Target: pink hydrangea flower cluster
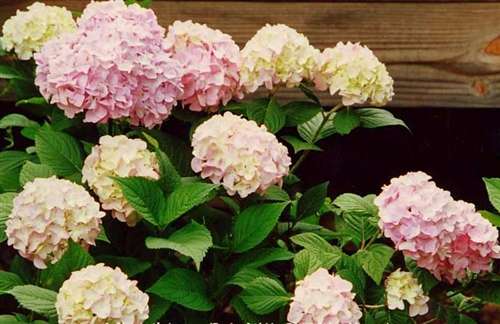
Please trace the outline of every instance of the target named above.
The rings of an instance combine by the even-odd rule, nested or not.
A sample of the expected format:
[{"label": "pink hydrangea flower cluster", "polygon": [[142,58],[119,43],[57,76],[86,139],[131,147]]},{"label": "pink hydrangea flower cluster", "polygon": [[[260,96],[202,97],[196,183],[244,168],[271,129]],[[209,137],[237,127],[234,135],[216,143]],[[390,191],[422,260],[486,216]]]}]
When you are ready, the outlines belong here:
[{"label": "pink hydrangea flower cluster", "polygon": [[297,285],[287,317],[288,323],[299,324],[321,324],[328,323],[351,324],[358,323],[363,314],[354,300],[355,295],[352,291],[353,286],[350,282],[334,274],[330,275],[326,269],[320,268],[297,283]]},{"label": "pink hydrangea flower cluster", "polygon": [[438,188],[428,175],[422,172],[411,172],[403,176],[392,179],[390,185],[384,187],[382,193],[375,199],[375,203],[378,207],[380,219],[379,224],[385,235],[395,243],[397,249],[402,251],[406,255],[416,260],[418,266],[427,269],[437,278],[446,280],[452,284],[455,280],[463,280],[469,273],[479,273],[483,271],[491,271],[491,261],[495,258],[500,258],[500,247],[497,243],[498,231],[476,211],[474,205],[463,201],[455,201],[448,191]]},{"label": "pink hydrangea flower cluster", "polygon": [[154,11],[135,5],[128,6],[121,0],[90,3],[77,23],[78,27],[77,32],[49,41],[35,57],[37,65],[35,82],[43,96],[63,110],[68,117],[73,118],[77,113],[85,112],[85,122],[105,122],[110,119],[129,117],[132,124],[150,127],[160,124],[169,116],[173,106],[182,92],[182,69],[179,63],[166,52],[164,39],[165,31],[158,23]]},{"label": "pink hydrangea flower cluster", "polygon": [[221,104],[224,105],[234,97],[242,99],[243,95],[241,88],[239,73],[241,61],[239,48],[229,35],[200,24],[189,21],[176,21],[170,26],[166,37],[167,47],[173,58],[179,61],[184,70],[182,81],[184,92],[181,98],[183,105],[194,111],[217,111]]},{"label": "pink hydrangea flower cluster", "polygon": [[287,175],[291,161],[286,147],[278,142],[274,134],[268,132],[265,126],[259,126],[253,121],[246,120],[229,112],[222,115],[215,115],[196,128],[192,139],[193,153],[194,157],[191,163],[192,168],[196,173],[201,172],[201,178],[208,178],[215,183],[222,183],[229,195],[237,193],[243,198],[254,192],[263,193],[270,186],[274,184],[281,185],[283,177]]},{"label": "pink hydrangea flower cluster", "polygon": [[100,211],[99,205],[83,187],[67,180],[52,178],[38,178],[25,184],[23,191],[14,198],[12,211],[6,223],[6,234],[8,238],[8,244],[14,247],[23,257],[33,261],[35,267],[42,269],[46,267],[47,262],[54,263],[61,258],[68,247],[68,241],[71,240],[84,246],[95,244],[95,240],[100,230],[101,218],[105,216],[104,212]]}]

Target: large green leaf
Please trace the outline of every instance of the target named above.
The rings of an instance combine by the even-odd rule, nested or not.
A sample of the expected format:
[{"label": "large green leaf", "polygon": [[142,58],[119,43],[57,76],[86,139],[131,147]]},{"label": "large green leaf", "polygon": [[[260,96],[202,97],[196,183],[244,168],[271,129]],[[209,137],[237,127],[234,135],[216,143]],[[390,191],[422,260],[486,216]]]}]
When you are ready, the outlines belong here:
[{"label": "large green leaf", "polygon": [[272,262],[281,261],[286,261],[291,259],[295,256],[293,253],[285,249],[281,248],[263,248],[250,251],[246,253],[236,260],[232,268],[236,271],[245,267],[248,268],[258,268]]},{"label": "large green leaf", "polygon": [[54,264],[50,264],[47,268],[41,271],[40,277],[40,281],[44,287],[54,290],[58,290],[64,281],[69,278],[72,272],[79,270],[95,262],[88,252],[79,245],[71,241],[69,247],[60,260]]},{"label": "large green leaf", "polygon": [[295,277],[296,281],[302,280],[306,276],[312,273],[321,267],[322,267],[322,263],[318,255],[313,250],[303,249],[296,254],[293,260],[294,264],[293,272]]},{"label": "large green leaf", "polygon": [[20,285],[22,286],[17,286],[9,290],[7,293],[13,295],[22,307],[48,317],[52,318],[57,316],[57,312],[55,308],[55,304],[57,293],[54,291],[42,288],[32,285]]},{"label": "large green leaf", "polygon": [[377,215],[378,211],[377,207],[373,203],[370,199],[366,197],[362,197],[355,194],[350,193],[346,193],[339,196],[334,200],[334,204],[341,208],[344,212],[361,214],[373,216],[373,215]]},{"label": "large green leaf", "polygon": [[42,163],[50,167],[58,176],[67,177],[76,174],[81,178],[82,160],[81,150],[79,142],[71,136],[67,134],[46,128],[41,128],[38,132],[35,139],[36,152]]},{"label": "large green leaf", "polygon": [[377,285],[380,284],[383,274],[386,268],[389,264],[391,258],[394,252],[392,248],[386,245],[382,244],[373,244],[365,250],[361,250],[357,252],[357,256],[362,267],[366,271],[367,275],[371,277]]},{"label": "large green leaf", "polygon": [[149,315],[148,319],[143,323],[146,324],[155,324],[160,323],[161,318],[165,315],[170,308],[172,304],[173,303],[169,301],[164,299],[157,296],[152,296],[150,297],[149,308]]},{"label": "large green leaf", "polygon": [[500,178],[483,178],[484,183],[485,183],[489,199],[489,200],[495,209],[499,212],[500,212]]},{"label": "large green leaf", "polygon": [[244,323],[261,323],[263,322],[255,313],[251,311],[241,298],[241,296],[240,295],[236,295],[231,299],[230,303],[232,307],[238,315],[243,322]]},{"label": "large green leaf", "polygon": [[316,103],[307,101],[293,101],[281,107],[286,115],[286,126],[292,127],[293,126],[297,126],[306,122],[310,120],[319,113],[322,109],[320,105]]},{"label": "large green leaf", "polygon": [[328,182],[324,182],[309,189],[302,195],[298,202],[297,211],[297,218],[300,219],[306,216],[312,215],[319,211],[323,205],[327,195]]},{"label": "large green leaf", "polygon": [[154,225],[158,225],[166,203],[163,192],[160,187],[157,181],[152,180],[142,177],[128,177],[124,178],[114,178],[114,180],[120,187],[128,203],[147,221]]},{"label": "large green leaf", "polygon": [[148,289],[147,291],[172,302],[176,303],[193,310],[202,311],[211,311],[214,307],[214,303],[208,298],[206,286],[202,276],[198,273],[193,271],[179,268],[175,268],[170,270],[157,281],[153,286]]},{"label": "large green leaf", "polygon": [[299,152],[304,150],[321,151],[322,149],[316,145],[304,141],[294,136],[288,135],[286,136],[282,136],[282,139],[289,143],[293,148],[295,155]]},{"label": "large green leaf", "polygon": [[231,284],[239,286],[243,288],[244,288],[255,279],[261,277],[268,277],[265,273],[255,268],[244,268],[232,276],[230,280],[225,283],[227,284]]},{"label": "large green leaf", "polygon": [[279,203],[269,203],[250,206],[241,212],[236,218],[233,233],[233,247],[235,252],[244,252],[254,247],[264,240],[270,233],[276,225],[281,214],[289,202],[281,202]]},{"label": "large green leaf", "polygon": [[288,304],[290,300],[290,296],[284,288],[281,283],[271,278],[259,277],[249,283],[240,295],[242,299],[249,309],[260,315],[271,313],[275,310]]},{"label": "large green leaf", "polygon": [[214,198],[217,190],[218,186],[213,184],[196,182],[192,183],[183,183],[176,188],[166,199],[164,208],[159,221],[160,227],[165,227],[173,221],[181,216],[193,208],[206,202]]},{"label": "large green leaf", "polygon": [[426,294],[429,294],[430,290],[438,284],[439,282],[428,270],[421,268],[416,265],[416,262],[408,257],[405,257],[405,262],[406,266],[416,277],[418,281],[422,286],[423,289]]},{"label": "large green leaf", "polygon": [[354,256],[350,256],[342,253],[342,257],[336,265],[337,274],[346,280],[350,281],[353,285],[353,290],[359,298],[363,301],[365,300],[365,296],[367,292],[366,285],[366,276],[361,266]]},{"label": "large green leaf", "polygon": [[497,227],[500,227],[500,215],[484,210],[479,211],[479,212],[483,218],[487,219],[491,224]]},{"label": "large green leaf", "polygon": [[328,114],[323,112],[319,112],[312,118],[308,121],[299,125],[297,129],[300,136],[307,142],[313,144],[320,140],[330,136],[336,133],[336,132],[333,120],[334,120],[335,113]]},{"label": "large green leaf", "polygon": [[353,109],[349,107],[346,107],[335,114],[333,122],[336,132],[342,135],[346,135],[350,133],[354,129],[360,125],[360,120],[359,116],[355,113]]},{"label": "large green leaf", "polygon": [[22,72],[18,70],[14,67],[3,64],[0,64],[0,79],[9,79],[30,80]]},{"label": "large green leaf", "polygon": [[0,153],[0,189],[3,189],[3,191],[17,191],[19,188],[19,175],[22,165],[28,160],[32,158],[29,154],[19,151],[5,151]]},{"label": "large green leaf", "polygon": [[19,178],[20,185],[23,186],[28,182],[32,181],[36,178],[48,178],[55,175],[54,171],[47,165],[34,163],[28,160],[23,166],[20,171]]},{"label": "large green leaf", "polygon": [[26,116],[20,114],[12,113],[14,114],[9,114],[0,119],[0,129],[4,129],[10,127],[26,127],[37,128],[41,126],[36,122],[27,118]]},{"label": "large green leaf", "polygon": [[157,148],[156,151],[156,155],[158,159],[160,167],[160,172],[161,176],[159,180],[160,185],[162,186],[163,190],[167,192],[171,192],[181,184],[181,178],[179,174],[173,165],[170,159],[164,152]]},{"label": "large green leaf", "polygon": [[286,116],[284,112],[274,97],[269,100],[265,114],[264,124],[265,124],[267,128],[271,133],[275,133],[279,131],[285,124],[286,120]]},{"label": "large green leaf", "polygon": [[250,120],[254,120],[259,125],[264,123],[266,115],[267,107],[269,103],[269,99],[265,98],[258,98],[258,99],[247,101],[243,104],[246,110],[246,115]]},{"label": "large green leaf", "polygon": [[386,110],[378,108],[358,108],[354,110],[359,118],[361,127],[368,128],[374,128],[388,126],[402,126],[409,130],[407,126],[403,121],[399,119],[394,117],[392,113]]},{"label": "large green leaf", "polygon": [[146,238],[145,245],[151,249],[162,249],[160,248],[172,249],[184,255],[191,257],[194,261],[197,269],[199,270],[201,262],[205,256],[208,250],[212,245],[212,238],[208,229],[203,225],[199,224],[194,221],[190,223],[172,234],[168,238],[150,237]]},{"label": "large green leaf", "polygon": [[130,277],[132,277],[136,275],[144,272],[151,268],[152,264],[148,261],[142,260],[132,257],[125,256],[105,255],[100,255],[96,257],[97,262],[102,262],[109,266],[118,267]]},{"label": "large green leaf", "polygon": [[24,282],[17,274],[10,272],[4,271],[0,271],[0,294],[6,293],[6,292],[14,287],[25,284],[24,283]]},{"label": "large green leaf", "polygon": [[329,243],[324,239],[318,235],[313,233],[302,233],[291,237],[290,240],[297,245],[301,246],[315,254],[317,258],[321,261],[322,267],[329,269],[339,261],[342,255],[342,251],[338,247],[334,246]]},{"label": "large green leaf", "polygon": [[11,212],[13,204],[13,200],[17,194],[18,193],[2,193],[4,194],[0,194],[0,242],[4,242],[7,238],[5,232],[6,228],[6,224],[5,223],[7,220]]}]

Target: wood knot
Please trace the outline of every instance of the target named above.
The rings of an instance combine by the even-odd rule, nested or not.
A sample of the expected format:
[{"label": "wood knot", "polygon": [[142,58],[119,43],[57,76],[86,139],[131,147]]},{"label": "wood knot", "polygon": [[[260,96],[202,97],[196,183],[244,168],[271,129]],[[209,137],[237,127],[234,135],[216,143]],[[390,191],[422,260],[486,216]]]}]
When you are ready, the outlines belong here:
[{"label": "wood knot", "polygon": [[488,85],[484,82],[480,80],[474,80],[472,84],[472,88],[474,92],[475,95],[480,96],[485,96],[488,92]]},{"label": "wood knot", "polygon": [[488,43],[484,50],[485,53],[491,55],[500,55],[500,36],[497,37]]}]

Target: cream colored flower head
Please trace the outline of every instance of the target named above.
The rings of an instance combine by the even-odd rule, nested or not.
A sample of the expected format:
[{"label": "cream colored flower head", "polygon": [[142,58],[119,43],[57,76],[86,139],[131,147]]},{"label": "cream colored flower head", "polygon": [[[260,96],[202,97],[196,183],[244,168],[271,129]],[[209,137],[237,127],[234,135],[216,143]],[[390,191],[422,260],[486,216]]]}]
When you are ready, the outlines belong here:
[{"label": "cream colored flower head", "polygon": [[202,178],[209,178],[213,183],[222,184],[229,195],[237,194],[243,198],[255,192],[262,194],[273,184],[281,185],[283,177],[288,174],[291,161],[286,147],[278,141],[275,135],[267,131],[265,126],[258,126],[254,121],[250,121],[226,111],[223,115],[215,115],[197,127],[193,135],[192,143],[193,149],[193,158],[191,164],[193,171],[200,174]]},{"label": "cream colored flower head", "polygon": [[80,323],[105,324],[112,323],[135,324],[143,323],[149,317],[148,295],[137,288],[137,281],[129,280],[125,274],[118,268],[114,269],[102,264],[88,266],[72,273],[69,279],[64,282],[57,295],[56,306],[59,323],[68,324]]},{"label": "cream colored flower head", "polygon": [[267,89],[272,89],[277,85],[284,85],[287,87],[294,87],[300,84],[303,79],[310,79],[317,62],[319,51],[309,44],[308,40],[304,35],[299,33],[294,29],[282,24],[276,25],[267,25],[260,29],[246,44],[242,51],[242,64],[240,74],[241,80],[247,92],[251,93],[257,90],[257,88],[264,84]]},{"label": "cream colored flower head", "polygon": [[90,155],[85,159],[82,171],[82,181],[87,183],[99,198],[103,209],[112,211],[112,216],[123,222],[126,222],[129,226],[133,226],[140,220],[140,216],[126,200],[118,184],[113,181],[112,177],[125,177],[138,176],[153,179],[159,179],[159,168],[156,155],[148,150],[146,142],[140,139],[130,139],[123,135],[113,136],[106,135],[99,139],[99,144],[93,147]]},{"label": "cream colored flower head", "polygon": [[297,283],[297,284],[287,317],[288,322],[295,324],[328,323],[354,324],[359,323],[362,313],[354,299],[355,295],[352,291],[353,285],[348,281],[335,274],[330,274],[325,268],[320,268]]},{"label": "cream colored flower head", "polygon": [[7,243],[12,246],[25,258],[33,261],[35,267],[42,269],[47,267],[47,263],[55,263],[64,253],[68,246],[68,241],[72,240],[82,246],[93,245],[100,230],[101,219],[106,214],[99,210],[99,205],[83,187],[67,180],[52,178],[38,178],[25,184],[23,191],[19,193],[13,201],[13,207],[6,224]]},{"label": "cream colored flower head", "polygon": [[76,24],[70,11],[63,7],[49,6],[39,2],[35,2],[24,11],[18,10],[15,16],[10,17],[3,25],[3,35],[0,40],[2,46],[6,51],[14,50],[20,60],[28,60],[32,57],[34,52],[38,52],[47,41],[64,33],[76,31]]},{"label": "cream colored flower head", "polygon": [[408,302],[409,306],[409,315],[412,317],[419,315],[425,315],[428,311],[427,303],[430,297],[425,296],[421,285],[411,272],[405,272],[398,269],[388,276],[385,282],[387,301],[388,308],[392,310],[396,309],[405,310],[405,305],[404,301]]},{"label": "cream colored flower head", "polygon": [[381,63],[369,48],[358,43],[345,43],[340,42],[333,48],[327,48],[321,53],[318,66],[314,76],[314,81],[317,89],[323,91],[328,89],[331,95],[339,95],[342,99],[343,105],[348,106],[368,102],[372,105],[378,106],[382,106],[391,100],[394,94],[393,87],[393,80],[389,74],[384,64]]}]

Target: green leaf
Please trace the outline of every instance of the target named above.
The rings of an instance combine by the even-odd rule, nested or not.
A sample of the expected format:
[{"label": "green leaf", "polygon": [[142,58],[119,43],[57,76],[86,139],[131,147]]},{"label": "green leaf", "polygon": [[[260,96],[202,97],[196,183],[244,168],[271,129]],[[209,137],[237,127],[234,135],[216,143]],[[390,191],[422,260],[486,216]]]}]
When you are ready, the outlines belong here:
[{"label": "green leaf", "polygon": [[134,276],[144,272],[151,268],[152,264],[148,261],[140,260],[136,258],[132,257],[121,256],[109,255],[101,255],[96,257],[98,262],[102,262],[109,266],[118,267],[130,277],[134,277]]},{"label": "green leaf", "polygon": [[251,120],[254,120],[256,123],[260,125],[260,124],[264,123],[266,115],[267,108],[269,103],[269,99],[265,98],[260,98],[253,100],[244,102],[244,105],[246,109],[246,113],[247,117]]},{"label": "green leaf", "polygon": [[173,303],[169,301],[164,299],[157,296],[152,296],[150,297],[149,308],[149,315],[148,319],[143,323],[146,324],[155,324],[160,323],[160,319],[167,313],[170,308],[172,304]]},{"label": "green leaf", "polygon": [[167,198],[165,202],[165,206],[162,214],[159,220],[159,225],[164,228],[173,221],[181,216],[193,208],[206,202],[214,198],[218,187],[217,185],[204,183],[194,182],[196,183],[183,183],[172,192]]},{"label": "green leaf", "polygon": [[25,76],[20,71],[13,67],[7,65],[1,64],[0,67],[0,79],[9,79],[30,80]]},{"label": "green leaf", "polygon": [[290,296],[284,288],[281,283],[273,279],[261,277],[254,280],[250,283],[247,286],[240,295],[242,299],[249,309],[260,315],[271,313],[275,310],[288,304],[290,300]]},{"label": "green leaf", "polygon": [[339,196],[334,200],[334,204],[341,208],[343,212],[359,214],[370,216],[376,215],[378,214],[378,210],[371,199],[368,197],[363,198],[355,194],[350,193],[346,193]]},{"label": "green leaf", "polygon": [[181,182],[181,178],[179,174],[166,154],[158,148],[155,150],[157,158],[159,162],[160,170],[160,174],[161,176],[159,180],[161,186],[165,191],[169,193],[179,186]]},{"label": "green leaf", "polygon": [[299,85],[299,89],[303,92],[305,96],[313,101],[319,105],[320,104],[320,100],[319,99],[309,87],[302,83]]},{"label": "green leaf", "polygon": [[303,217],[312,215],[319,211],[323,205],[326,197],[327,196],[328,182],[324,182],[309,189],[301,196],[298,202],[297,217],[299,219],[303,218]]},{"label": "green leaf", "polygon": [[79,142],[71,136],[67,134],[46,128],[41,128],[38,132],[35,139],[35,143],[37,154],[41,162],[49,167],[59,176],[65,177],[73,175],[76,173],[79,177],[81,176],[82,162],[82,157]]},{"label": "green leaf", "polygon": [[264,240],[270,233],[277,223],[280,216],[283,211],[288,204],[288,202],[284,202],[280,203],[269,203],[251,206],[242,211],[236,218],[233,233],[234,240],[233,245],[235,252],[244,252],[254,247]]},{"label": "green leaf", "polygon": [[500,304],[500,282],[496,281],[484,282],[478,281],[473,291],[475,296],[479,298],[485,302],[497,304]]},{"label": "green leaf", "polygon": [[128,203],[147,221],[154,225],[158,225],[164,207],[166,202],[164,196],[164,194],[159,185],[158,182],[142,177],[128,177],[124,178],[112,178],[120,187]]},{"label": "green leaf", "polygon": [[293,272],[297,282],[302,279],[306,276],[312,273],[321,267],[322,263],[317,254],[311,250],[303,249],[296,254],[293,260],[294,264]]},{"label": "green leaf", "polygon": [[275,185],[273,185],[268,188],[264,194],[263,198],[266,200],[275,201],[281,201],[285,202],[286,201],[290,201],[290,198],[287,192],[281,188]]},{"label": "green leaf", "polygon": [[353,285],[353,290],[356,294],[363,302],[365,301],[366,283],[366,276],[361,266],[353,256],[342,254],[342,258],[336,265],[337,270],[337,274],[346,280],[350,281]]},{"label": "green leaf", "polygon": [[500,227],[500,215],[496,214],[490,212],[485,210],[484,210],[479,211],[479,212],[483,218],[487,219],[491,224],[497,227]]},{"label": "green leaf", "polygon": [[389,263],[394,251],[391,247],[383,244],[373,244],[365,250],[361,250],[357,252],[357,256],[359,260],[362,267],[365,271],[374,281],[378,285],[380,284],[384,272]]},{"label": "green leaf", "polygon": [[288,135],[286,136],[282,136],[281,138],[290,144],[293,148],[294,149],[294,153],[296,154],[301,151],[307,150],[318,151],[322,151],[322,149],[316,145],[306,142],[305,142],[294,136]]},{"label": "green leaf", "polygon": [[328,113],[320,112],[308,121],[299,125],[297,128],[298,132],[302,139],[309,143],[313,144],[320,140],[330,136],[336,133],[334,123],[334,119],[335,113]]},{"label": "green leaf", "polygon": [[57,291],[65,280],[68,279],[72,272],[79,270],[95,262],[88,252],[79,245],[70,240],[69,247],[60,260],[54,264],[50,264],[47,268],[41,271],[40,276],[40,281],[43,287]]},{"label": "green leaf", "polygon": [[23,115],[14,113],[12,114],[7,115],[0,119],[0,129],[5,129],[9,127],[26,127],[37,128],[41,126],[36,122],[29,119]]},{"label": "green leaf", "polygon": [[361,127],[366,128],[374,128],[388,126],[402,126],[409,130],[408,126],[401,120],[394,117],[392,113],[384,109],[376,108],[356,108],[354,111],[359,118]]},{"label": "green leaf", "polygon": [[170,270],[157,281],[153,286],[148,289],[147,291],[172,302],[174,302],[190,309],[201,311],[209,311],[213,309],[214,305],[207,295],[207,289],[203,277],[199,273],[189,270],[179,268],[175,268]]},{"label": "green leaf", "polygon": [[[0,323],[3,324],[26,324],[28,323],[22,320],[18,320],[18,319],[16,316],[12,315],[0,315]],[[35,324],[39,324],[37,323],[32,323]]]},{"label": "green leaf", "polygon": [[226,282],[226,285],[231,284],[239,286],[242,288],[246,288],[248,284],[252,282],[255,279],[261,277],[268,277],[265,273],[255,268],[244,268],[235,274],[234,274],[229,281]]},{"label": "green leaf", "polygon": [[96,239],[96,240],[101,241],[108,243],[111,243],[106,233],[105,229],[101,224],[100,229],[100,231]]},{"label": "green leaf", "polygon": [[55,308],[55,304],[57,293],[51,290],[46,289],[31,285],[24,285],[20,286],[17,286],[6,292],[13,295],[22,307],[48,317],[52,318],[57,316],[57,312]]},{"label": "green leaf", "polygon": [[284,112],[274,97],[269,100],[265,114],[264,123],[270,133],[276,133],[280,130],[285,126],[286,116]]},{"label": "green leaf", "polygon": [[240,295],[236,295],[231,299],[230,304],[235,311],[243,322],[244,323],[262,323],[262,322],[255,313],[252,312],[246,305],[243,301]]},{"label": "green leaf", "polygon": [[165,153],[169,158],[171,162],[177,171],[181,176],[191,176],[193,173],[190,165],[192,158],[192,150],[189,144],[182,140],[178,138],[166,133],[156,129],[149,130],[144,130],[139,133],[143,138],[145,133],[153,137],[157,141],[159,145],[159,149]]},{"label": "green leaf", "polygon": [[6,191],[17,191],[19,188],[19,175],[21,168],[25,161],[33,158],[28,154],[24,152],[16,151],[4,151],[0,153],[0,188]]},{"label": "green leaf", "polygon": [[146,238],[146,246],[151,249],[161,249],[163,248],[172,249],[182,254],[190,257],[194,260],[197,270],[199,271],[201,262],[205,256],[208,250],[213,244],[211,235],[208,229],[203,225],[199,224],[194,221],[190,223],[172,234],[166,239],[165,238],[151,237]]},{"label": "green leaf", "polygon": [[11,272],[1,271],[0,272],[0,294],[6,293],[9,290],[17,286],[22,285],[24,284],[23,280],[16,274]]},{"label": "green leaf", "polygon": [[232,268],[236,271],[244,267],[249,268],[258,268],[272,262],[281,261],[286,261],[291,259],[295,256],[293,253],[285,249],[281,248],[262,248],[260,249],[253,250],[241,256],[234,264]]},{"label": "green leaf", "polygon": [[354,129],[360,125],[360,119],[358,115],[357,115],[352,108],[346,107],[335,114],[334,120],[333,121],[335,129],[338,133],[342,135],[346,135],[350,133]]},{"label": "green leaf", "polygon": [[27,161],[21,169],[19,176],[19,180],[21,187],[28,182],[32,181],[36,178],[48,178],[55,175],[55,174],[49,166],[41,164],[37,164],[30,161]]},{"label": "green leaf", "polygon": [[300,246],[301,246],[315,254],[322,264],[322,267],[329,269],[334,265],[342,258],[342,252],[339,247],[333,246],[324,239],[318,235],[313,233],[302,233],[292,236],[290,239],[292,242]]},{"label": "green leaf", "polygon": [[11,192],[7,193],[0,194],[0,243],[5,241],[7,238],[5,231],[6,229],[5,221],[6,222],[11,212],[13,204],[13,200],[17,195],[17,193],[9,193]]},{"label": "green leaf", "polygon": [[297,126],[306,122],[310,120],[320,112],[322,111],[322,107],[319,104],[307,101],[293,101],[281,107],[286,115],[286,126],[292,127],[293,126]]},{"label": "green leaf", "polygon": [[19,100],[14,104],[17,106],[27,105],[42,106],[47,107],[51,107],[51,105],[46,101],[44,97],[34,97],[30,98]]},{"label": "green leaf", "polygon": [[489,200],[495,209],[499,212],[500,212],[500,178],[483,178],[484,183],[485,183],[489,199]]},{"label": "green leaf", "polygon": [[416,262],[408,257],[405,257],[405,262],[406,266],[416,277],[418,281],[422,286],[422,288],[426,294],[429,294],[432,288],[436,286],[439,282],[430,272],[425,269],[421,268],[416,265]]}]

